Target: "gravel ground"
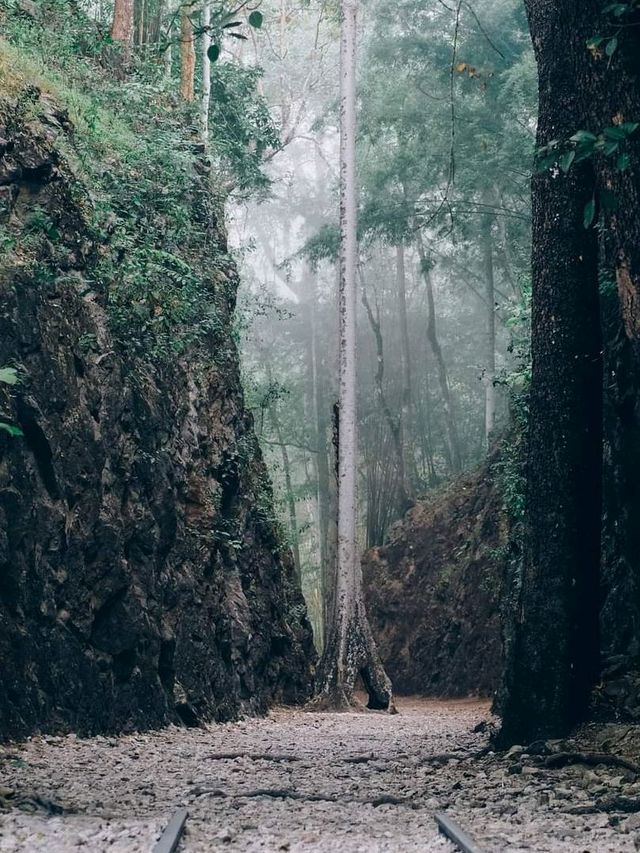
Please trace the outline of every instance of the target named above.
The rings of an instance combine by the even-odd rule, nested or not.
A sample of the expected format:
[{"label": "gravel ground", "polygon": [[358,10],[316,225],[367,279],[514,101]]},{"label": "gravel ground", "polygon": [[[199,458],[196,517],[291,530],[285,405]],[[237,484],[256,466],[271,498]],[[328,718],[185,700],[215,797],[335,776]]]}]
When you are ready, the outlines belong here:
[{"label": "gravel ground", "polygon": [[[375,851],[453,851],[454,847],[437,833],[432,814],[442,809],[468,829],[484,851],[587,851],[597,853],[640,850],[640,777],[626,768],[577,764],[557,769],[544,768],[545,758],[514,749],[509,756],[497,756],[487,750],[488,704],[475,701],[447,702],[404,700],[396,717],[379,713],[329,714],[277,709],[266,718],[196,729],[177,729],[112,738],[40,737],[1,748],[0,851],[144,851],[148,853],[174,810],[181,805],[189,809],[188,830],[179,851]],[[618,729],[583,736],[601,749],[621,738]]]}]

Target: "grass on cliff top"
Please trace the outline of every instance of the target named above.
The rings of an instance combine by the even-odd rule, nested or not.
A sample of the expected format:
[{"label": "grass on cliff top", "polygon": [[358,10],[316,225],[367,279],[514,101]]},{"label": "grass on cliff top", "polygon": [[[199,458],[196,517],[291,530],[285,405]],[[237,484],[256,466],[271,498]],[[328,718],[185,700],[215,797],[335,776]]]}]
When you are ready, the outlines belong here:
[{"label": "grass on cliff top", "polygon": [[0,37],[0,91],[7,100],[15,102],[29,86],[35,86],[67,112],[76,131],[74,151],[70,152],[73,160],[80,159],[89,172],[96,172],[101,164],[117,169],[128,165],[166,167],[168,176],[175,178],[175,168],[183,169],[191,165],[193,158],[185,149],[184,114],[171,120],[166,92],[161,88],[129,82],[125,85],[116,82],[103,73],[96,62],[88,63],[80,57],[69,69],[51,64],[34,45],[15,45]]},{"label": "grass on cliff top", "polygon": [[[186,108],[174,105],[174,97],[152,67],[149,81],[138,76],[124,82],[116,80],[102,64],[99,55],[80,55],[77,33],[57,30],[49,41],[44,27],[19,19],[7,28],[7,37],[0,40],[0,114],[8,109],[36,125],[46,108],[65,110],[73,128],[68,132],[58,132],[54,143],[92,199],[90,219],[91,240],[104,244],[91,275],[107,292],[112,330],[124,346],[154,361],[170,359],[212,333],[226,335],[216,285],[227,280],[220,272],[230,261],[207,235],[208,223],[218,222],[218,200],[197,186],[190,116]],[[28,254],[34,259],[34,283],[57,275],[53,267],[48,274],[44,263],[38,263],[39,248],[34,229],[40,222],[48,240],[56,230],[47,211],[35,211],[19,236],[2,240],[15,259]],[[84,32],[82,44],[92,43]]]},{"label": "grass on cliff top", "polygon": [[[37,121],[42,111],[57,105],[68,113],[73,130],[58,133],[55,144],[92,201],[92,239],[103,244],[94,277],[108,294],[113,329],[123,344],[155,360],[182,352],[195,341],[205,339],[217,362],[228,349],[229,331],[228,307],[233,303],[235,280],[229,273],[231,261],[222,248],[224,187],[230,179],[244,192],[262,191],[267,181],[262,172],[262,152],[279,144],[265,102],[257,93],[258,70],[220,62],[212,71],[212,84],[210,152],[216,164],[214,171],[204,168],[197,143],[197,105],[186,105],[179,99],[178,64],[167,76],[159,47],[134,57],[125,79],[117,79],[113,69],[117,49],[109,38],[108,21],[95,22],[95,9],[88,1],[71,4],[66,0],[47,0],[46,11],[26,16],[16,4],[0,5],[0,102],[19,102],[22,116]],[[33,86],[41,91],[45,105],[34,96]],[[47,227],[46,216],[38,218]]]}]

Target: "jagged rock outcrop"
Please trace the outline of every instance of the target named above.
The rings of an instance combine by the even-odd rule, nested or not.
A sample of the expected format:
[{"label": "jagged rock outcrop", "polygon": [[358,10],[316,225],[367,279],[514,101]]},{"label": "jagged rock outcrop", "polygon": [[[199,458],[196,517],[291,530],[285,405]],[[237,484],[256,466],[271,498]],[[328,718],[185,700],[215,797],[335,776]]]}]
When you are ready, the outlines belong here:
[{"label": "jagged rock outcrop", "polygon": [[386,669],[397,693],[457,697],[473,694],[490,695],[499,687],[503,660],[501,614],[501,598],[506,578],[508,555],[508,524],[502,497],[496,486],[495,453],[479,471],[461,478],[440,494],[419,503],[392,527],[386,543],[367,552],[363,560],[363,573],[369,619]]},{"label": "jagged rock outcrop", "polygon": [[91,224],[92,189],[62,153],[73,143],[73,129],[66,114],[47,95],[32,87],[0,103],[0,222],[2,229],[0,280],[0,365],[15,364],[24,379],[17,388],[0,390],[1,412],[24,431],[21,439],[0,433],[0,737],[23,736],[35,730],[76,729],[84,733],[231,718],[243,712],[262,712],[273,700],[302,701],[308,695],[313,657],[311,632],[288,552],[282,545],[273,516],[271,490],[243,398],[231,323],[237,280],[232,263],[217,266],[210,285],[218,319],[216,328],[167,359],[144,358],[113,335],[108,308],[118,281],[104,283],[96,273],[97,265],[109,250],[109,236]]}]

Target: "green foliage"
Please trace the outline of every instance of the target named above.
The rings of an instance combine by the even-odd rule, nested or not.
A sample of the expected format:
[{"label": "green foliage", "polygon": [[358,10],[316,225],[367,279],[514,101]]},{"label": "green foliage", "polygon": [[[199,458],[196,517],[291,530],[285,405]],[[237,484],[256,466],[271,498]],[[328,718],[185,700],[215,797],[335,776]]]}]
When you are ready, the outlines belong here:
[{"label": "green foliage", "polygon": [[279,149],[280,143],[278,133],[265,101],[256,95],[257,86],[263,72],[254,67],[239,67],[229,63],[215,65],[212,71],[210,121],[213,133],[212,146],[229,181],[245,194],[258,189],[266,189],[270,184],[263,171],[264,156]]},{"label": "green foliage", "polygon": [[633,19],[634,14],[640,9],[640,0],[618,0],[612,3],[606,2],[602,10],[601,14],[604,19],[603,23],[608,32],[591,36],[587,42],[587,47],[596,58],[605,56],[610,60],[619,48],[620,40],[626,28],[638,25]]},{"label": "green foliage", "polygon": [[340,242],[340,233],[337,226],[325,224],[321,227],[316,234],[312,235],[306,242],[300,254],[308,261],[313,270],[317,269],[319,263],[324,260],[335,262],[339,256]]},{"label": "green foliage", "polygon": [[0,382],[9,385],[16,385],[19,381],[19,376],[16,368],[4,367],[0,369]]},{"label": "green foliage", "polygon": [[[25,98],[27,80],[35,80],[40,90],[67,110],[73,130],[57,134],[56,144],[82,182],[68,179],[84,217],[88,240],[97,248],[90,274],[95,285],[106,292],[113,331],[123,345],[153,360],[171,358],[193,344],[206,339],[208,351],[220,358],[225,356],[229,307],[234,301],[235,279],[228,274],[233,265],[220,240],[223,205],[230,186],[249,194],[269,186],[262,169],[265,152],[278,148],[278,136],[263,99],[256,93],[261,71],[231,63],[217,64],[212,73],[212,88],[210,153],[215,164],[215,173],[203,171],[202,155],[193,142],[195,108],[176,102],[177,81],[166,76],[159,51],[136,54],[126,80],[115,80],[109,67],[108,21],[94,22],[88,3],[51,0],[39,17],[25,16],[14,2],[5,10],[5,31],[10,44],[0,43],[0,82],[5,90],[15,90],[16,99]],[[61,237],[61,225],[42,210],[34,210],[19,230],[2,230],[2,254],[20,253],[30,267],[33,284],[49,283],[69,252]],[[39,95],[37,88],[24,107],[38,117]],[[224,23],[222,10],[213,20],[216,27]],[[82,195],[82,185],[91,186],[91,198]],[[262,16],[249,22],[254,28],[262,25]]]},{"label": "green foliage", "polygon": [[[536,162],[539,170],[558,169],[567,174],[574,165],[591,158],[598,156],[615,160],[614,171],[625,172],[630,167],[631,157],[627,149],[630,141],[640,126],[639,122],[623,122],[605,128],[597,134],[587,130],[578,130],[567,140],[553,140],[536,150]],[[595,222],[598,209],[604,212],[615,210],[617,205],[615,194],[611,190],[599,189],[585,205],[583,219],[585,229],[590,228]]]},{"label": "green foliage", "polygon": [[[14,386],[19,383],[20,379],[19,373],[15,368],[9,367],[2,367],[0,370],[0,384]],[[18,427],[0,418],[0,432],[4,432],[13,437],[22,436],[23,434],[22,430]]]},{"label": "green foliage", "polygon": [[118,286],[109,288],[109,305],[114,331],[124,343],[157,358],[181,354],[190,345],[210,334],[222,333],[224,328],[215,299],[213,286],[178,256],[148,245],[128,232],[123,232],[116,243],[122,261],[115,266],[111,257],[99,266],[98,273],[107,283],[117,276],[119,280]]},{"label": "green foliage", "polygon": [[[218,60],[221,54],[221,47],[226,37],[246,41],[248,37],[238,30],[244,23],[240,20],[234,20],[242,6],[229,12],[223,5],[212,10],[209,32],[213,42],[207,52],[209,60],[214,63]],[[261,29],[264,17],[260,11],[254,10],[248,15],[247,24],[254,29]]]},{"label": "green foliage", "polygon": [[629,165],[630,160],[628,152],[624,150],[628,141],[636,132],[640,126],[639,122],[625,122],[605,128],[597,134],[587,130],[578,130],[567,140],[553,140],[536,150],[536,160],[539,170],[543,171],[553,167],[559,167],[563,173],[568,173],[573,165],[600,154],[607,158],[616,158],[616,168],[620,171],[624,171]]}]

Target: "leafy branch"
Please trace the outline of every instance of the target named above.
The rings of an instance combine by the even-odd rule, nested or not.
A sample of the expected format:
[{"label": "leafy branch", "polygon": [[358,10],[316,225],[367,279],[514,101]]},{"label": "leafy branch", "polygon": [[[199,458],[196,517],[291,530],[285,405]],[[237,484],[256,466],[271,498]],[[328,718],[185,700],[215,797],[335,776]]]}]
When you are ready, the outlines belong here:
[{"label": "leafy branch", "polygon": [[598,34],[590,38],[587,42],[587,47],[596,58],[601,58],[606,55],[610,60],[618,48],[620,37],[625,28],[637,25],[637,22],[633,21],[632,17],[640,8],[640,0],[618,0],[618,2],[609,3],[602,9],[602,15],[608,18],[613,30],[605,35]]},{"label": "leafy branch", "polygon": [[616,169],[623,172],[630,166],[630,154],[624,150],[626,142],[636,131],[640,126],[639,122],[625,122],[607,127],[597,134],[582,129],[577,131],[567,140],[553,140],[536,150],[536,162],[539,170],[543,171],[553,167],[559,167],[566,175],[573,165],[599,154],[609,158],[616,157]]},{"label": "leafy branch", "polygon": [[[220,56],[222,39],[226,36],[246,41],[248,37],[242,33],[236,30],[243,25],[242,21],[230,19],[237,13],[235,12],[227,16],[225,20],[219,22],[217,26],[213,26],[207,29],[215,35],[215,39],[208,49],[207,53],[208,57],[211,62],[216,62]],[[255,9],[249,13],[247,21],[250,27],[257,29],[261,29],[264,19],[263,15],[259,10]]]},{"label": "leafy branch", "polygon": [[[549,169],[558,169],[566,175],[573,165],[599,155],[609,158],[615,158],[615,169],[620,172],[626,171],[630,165],[630,154],[625,149],[630,137],[634,135],[640,126],[640,122],[624,122],[607,127],[597,134],[584,130],[578,130],[567,140],[554,140],[536,150],[536,161],[539,171],[545,171]],[[614,193],[605,189],[600,189],[597,194],[601,209],[606,210],[615,210],[617,202]],[[597,206],[596,193],[584,207],[584,227],[588,228],[593,225],[596,215]]]}]

